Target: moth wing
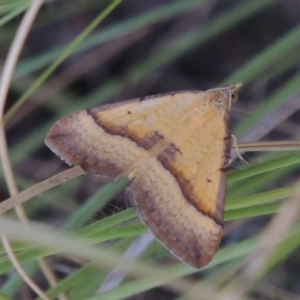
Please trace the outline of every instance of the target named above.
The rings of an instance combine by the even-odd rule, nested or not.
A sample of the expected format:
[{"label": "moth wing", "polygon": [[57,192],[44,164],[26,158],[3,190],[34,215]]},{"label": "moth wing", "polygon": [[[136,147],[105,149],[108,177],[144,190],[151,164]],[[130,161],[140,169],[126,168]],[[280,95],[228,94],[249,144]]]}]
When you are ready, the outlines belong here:
[{"label": "moth wing", "polygon": [[[211,107],[203,107],[202,101],[192,110],[180,129],[175,132],[169,137],[167,146],[156,156],[150,158],[136,170],[132,184],[127,188],[130,196],[136,205],[142,220],[158,239],[163,244],[178,257],[193,267],[198,268],[206,264],[211,260],[218,248],[222,235],[222,225],[226,187],[226,168],[229,162],[229,156],[231,143],[228,119],[228,97],[219,93],[209,95],[214,101]],[[219,109],[218,104],[220,99],[225,102],[225,109]]]},{"label": "moth wing", "polygon": [[[86,171],[109,180],[117,180],[124,175],[129,174],[136,164],[143,161],[149,157],[148,150],[175,129],[168,128],[168,124],[176,123],[185,112],[183,108],[191,104],[195,99],[191,99],[190,92],[179,92],[175,94],[168,94],[152,96],[141,99],[126,101],[113,104],[105,105],[85,110],[80,110],[57,121],[50,130],[45,141],[48,147],[62,159],[70,165],[79,165]],[[185,99],[186,103],[178,107],[178,102],[184,102]],[[197,96],[200,92],[195,92],[191,94]],[[183,97],[178,97],[179,93]]]}]

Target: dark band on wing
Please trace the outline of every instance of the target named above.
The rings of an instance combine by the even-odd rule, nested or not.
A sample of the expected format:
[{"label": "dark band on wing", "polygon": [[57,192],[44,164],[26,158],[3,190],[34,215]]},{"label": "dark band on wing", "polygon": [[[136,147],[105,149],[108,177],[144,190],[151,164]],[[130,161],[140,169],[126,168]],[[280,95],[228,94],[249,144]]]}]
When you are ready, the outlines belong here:
[{"label": "dark band on wing", "polygon": [[198,204],[198,200],[193,193],[193,187],[191,183],[185,179],[183,175],[179,172],[172,166],[172,162],[175,158],[175,156],[178,152],[176,146],[171,143],[165,149],[157,158],[158,160],[163,166],[173,176],[177,182],[185,199],[192,205],[201,213],[206,216],[214,220],[215,223],[222,226],[222,219],[204,209]]},{"label": "dark band on wing", "polygon": [[160,141],[164,139],[164,138],[159,132],[155,131],[154,132],[151,136],[148,136],[142,139],[133,134],[131,134],[128,130],[127,126],[121,126],[117,127],[113,126],[109,126],[109,124],[105,123],[105,124],[101,122],[101,121],[93,111],[93,109],[87,109],[86,111],[89,116],[93,119],[96,124],[100,127],[107,133],[111,135],[117,135],[128,139],[134,142],[140,147],[146,150],[150,149],[156,144]]}]

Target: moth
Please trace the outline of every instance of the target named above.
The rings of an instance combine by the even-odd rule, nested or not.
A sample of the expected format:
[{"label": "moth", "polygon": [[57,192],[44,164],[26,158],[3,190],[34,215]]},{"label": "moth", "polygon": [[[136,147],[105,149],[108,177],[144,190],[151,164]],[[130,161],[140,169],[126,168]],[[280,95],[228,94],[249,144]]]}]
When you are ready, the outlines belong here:
[{"label": "moth", "polygon": [[200,268],[210,261],[218,249],[222,236],[222,229],[227,170],[230,162],[231,136],[229,113],[231,103],[237,100],[241,84],[203,91],[179,91],[110,104],[78,111],[57,121],[50,130],[45,141],[48,147],[69,165],[80,166],[88,173],[95,174],[106,180],[115,181],[126,175],[130,178],[131,182],[127,189],[128,196],[136,207],[141,220],[160,242],[182,261],[195,268]]}]

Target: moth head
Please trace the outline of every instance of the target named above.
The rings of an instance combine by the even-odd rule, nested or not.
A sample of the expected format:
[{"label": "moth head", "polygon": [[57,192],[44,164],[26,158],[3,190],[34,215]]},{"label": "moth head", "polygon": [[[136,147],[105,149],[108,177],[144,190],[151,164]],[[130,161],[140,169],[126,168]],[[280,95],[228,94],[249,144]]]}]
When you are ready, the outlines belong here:
[{"label": "moth head", "polygon": [[208,91],[209,99],[210,103],[211,101],[215,108],[216,109],[222,111],[231,109],[230,108],[232,103],[236,102],[238,99],[239,92],[242,86],[242,83],[237,83],[237,84],[221,88],[213,89]]},{"label": "moth head", "polygon": [[242,86],[242,83],[237,83],[237,84],[223,88],[224,93],[228,96],[229,100],[229,110],[230,108],[232,103],[236,102],[238,99],[240,90]]},{"label": "moth head", "polygon": [[227,96],[223,91],[219,90],[214,90],[207,93],[206,98],[206,100],[208,111],[212,111],[216,110],[222,113],[229,110],[230,106],[230,97]]}]

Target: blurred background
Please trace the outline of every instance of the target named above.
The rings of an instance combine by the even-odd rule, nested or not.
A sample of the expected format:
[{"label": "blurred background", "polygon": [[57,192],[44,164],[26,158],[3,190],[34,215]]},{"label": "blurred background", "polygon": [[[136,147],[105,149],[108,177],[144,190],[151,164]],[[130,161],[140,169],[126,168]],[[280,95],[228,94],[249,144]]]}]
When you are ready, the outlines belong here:
[{"label": "blurred background", "polygon": [[[273,0],[248,1],[222,0],[151,1],[139,0],[122,1],[77,45],[73,43],[101,13],[115,1],[68,0],[62,1],[46,1],[35,20],[17,66],[5,108],[7,115],[5,127],[14,174],[19,189],[23,190],[69,168],[45,146],[43,141],[47,132],[55,121],[67,114],[83,108],[155,94],[181,90],[205,90],[239,82],[243,83],[239,101],[233,105],[231,111],[232,127],[238,141],[285,140],[299,140],[300,76],[299,68],[300,32],[300,0],[277,1]],[[281,200],[289,199],[296,191],[294,184],[299,180],[299,152],[283,152],[247,153],[243,156],[250,166],[235,160],[232,165],[233,174],[240,174],[248,168],[270,161],[278,162],[278,170],[265,169],[264,173],[234,181],[234,175],[229,175],[228,203],[233,203],[225,215],[226,223],[222,246],[235,245],[254,237],[265,229],[280,208]],[[30,219],[60,229],[90,199],[106,184],[84,175],[26,202],[25,209]],[[299,221],[291,226],[288,236],[291,242],[279,248],[276,259],[267,266],[259,282],[255,281],[244,296],[248,299],[300,299],[300,278]],[[0,3],[1,22],[0,41],[0,68],[2,68],[13,38],[28,5],[28,1],[19,0]],[[109,191],[101,208],[97,207],[83,225],[109,217],[128,208],[130,204],[120,187],[109,186]],[[218,280],[236,276],[245,254],[202,272],[191,275],[189,279],[195,283],[209,279],[218,291]],[[150,248],[140,246],[142,259],[154,265],[171,266],[179,262],[158,244],[149,242]],[[70,259],[65,255],[47,257],[59,280],[64,280],[84,267],[85,263]],[[35,299],[24,283],[13,289],[8,289],[8,282],[14,273],[0,263],[2,292],[15,299]],[[106,299],[179,299],[180,294],[158,285],[128,296]],[[98,291],[110,272],[95,268],[82,282],[93,279],[93,286],[82,296],[72,288],[68,299],[87,299]],[[233,206],[238,202],[255,195],[264,195],[270,191],[274,191],[270,201],[252,203],[250,208]],[[135,240],[137,233],[118,244],[112,239],[105,245],[115,247],[121,255]],[[10,196],[3,173],[1,173],[0,199],[4,200]],[[49,288],[43,277],[35,273],[36,278],[45,290]],[[284,160],[295,159],[284,166],[279,164]],[[140,224],[134,218],[128,225]],[[54,62],[58,65],[48,72]],[[49,73],[43,81],[40,76]],[[30,92],[33,83],[37,87]]]}]

